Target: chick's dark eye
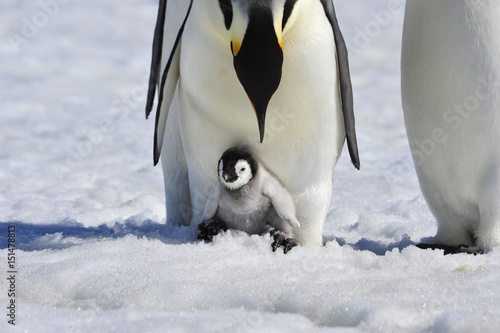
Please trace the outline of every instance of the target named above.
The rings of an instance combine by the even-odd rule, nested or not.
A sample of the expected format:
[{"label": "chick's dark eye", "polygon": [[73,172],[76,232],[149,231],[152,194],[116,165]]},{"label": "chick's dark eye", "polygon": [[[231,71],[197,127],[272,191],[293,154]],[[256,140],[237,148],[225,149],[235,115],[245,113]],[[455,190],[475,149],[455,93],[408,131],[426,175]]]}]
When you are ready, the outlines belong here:
[{"label": "chick's dark eye", "polygon": [[247,169],[245,168],[241,168],[240,171],[245,171]]},{"label": "chick's dark eye", "polygon": [[233,12],[231,0],[219,0],[219,5],[224,16],[224,21],[226,29],[229,30],[232,24]]}]

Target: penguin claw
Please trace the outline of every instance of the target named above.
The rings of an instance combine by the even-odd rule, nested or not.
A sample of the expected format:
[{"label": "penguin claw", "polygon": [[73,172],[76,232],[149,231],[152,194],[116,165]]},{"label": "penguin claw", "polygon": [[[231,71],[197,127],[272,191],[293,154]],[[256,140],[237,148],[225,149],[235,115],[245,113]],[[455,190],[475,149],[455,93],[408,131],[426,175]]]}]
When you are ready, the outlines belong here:
[{"label": "penguin claw", "polygon": [[444,255],[464,253],[473,255],[484,254],[484,251],[480,249],[466,246],[466,245],[455,246],[451,246],[442,244],[431,244],[421,243],[416,245],[417,247],[421,249],[442,250],[444,251]]},{"label": "penguin claw", "polygon": [[270,234],[273,238],[273,241],[271,245],[272,249],[274,253],[278,248],[283,247],[283,250],[284,254],[288,253],[291,249],[299,244],[297,241],[292,238],[289,238],[284,234],[280,231],[275,229],[270,229]]},{"label": "penguin claw", "polygon": [[198,227],[198,234],[197,236],[198,240],[202,240],[206,242],[212,242],[214,237],[218,234],[221,230],[225,232],[227,231],[227,226],[224,221],[216,220],[212,220],[214,219],[206,221],[205,221],[199,224]]}]

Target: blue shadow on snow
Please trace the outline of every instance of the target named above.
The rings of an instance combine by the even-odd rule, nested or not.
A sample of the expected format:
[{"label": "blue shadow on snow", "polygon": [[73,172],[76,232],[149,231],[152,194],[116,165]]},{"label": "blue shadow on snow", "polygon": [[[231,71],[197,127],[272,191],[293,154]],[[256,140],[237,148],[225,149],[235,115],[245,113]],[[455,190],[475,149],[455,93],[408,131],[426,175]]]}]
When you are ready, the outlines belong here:
[{"label": "blue shadow on snow", "polygon": [[[100,240],[108,238],[116,239],[131,235],[159,240],[167,244],[182,244],[196,241],[196,228],[160,224],[149,220],[138,223],[132,220],[127,220],[123,223],[116,222],[112,227],[103,224],[96,227],[86,227],[82,224],[74,221],[65,221],[55,224],[32,224],[21,222],[0,222],[0,249],[7,248],[8,240],[8,226],[15,225],[15,244],[17,249],[27,251],[34,251],[50,249],[62,249],[84,243],[88,240]],[[400,252],[405,248],[416,244],[408,235],[404,235],[402,241],[386,244],[363,238],[355,243],[348,243],[342,238],[324,237],[324,243],[334,240],[341,246],[349,246],[358,251],[369,251],[381,256],[397,248]]]},{"label": "blue shadow on snow", "polygon": [[116,223],[111,227],[103,224],[96,227],[86,227],[80,223],[72,221],[65,221],[55,224],[33,224],[21,222],[0,222],[0,250],[8,247],[8,226],[15,226],[15,245],[18,250],[33,251],[51,249],[62,249],[83,243],[87,240],[93,239],[97,240],[109,238],[115,239],[124,237],[128,235],[134,235],[138,237],[145,237],[149,239],[157,239],[168,244],[180,244],[195,241],[196,237],[195,233],[192,228],[174,226],[156,223],[150,220],[139,223],[127,220],[123,223]]}]

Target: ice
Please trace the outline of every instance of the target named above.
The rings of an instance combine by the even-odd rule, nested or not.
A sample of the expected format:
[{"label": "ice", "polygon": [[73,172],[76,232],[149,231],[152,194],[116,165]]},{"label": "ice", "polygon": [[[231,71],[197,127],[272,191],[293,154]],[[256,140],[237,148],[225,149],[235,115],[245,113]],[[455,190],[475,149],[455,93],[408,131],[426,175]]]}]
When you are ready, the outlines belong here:
[{"label": "ice", "polygon": [[[295,248],[287,254],[270,251],[270,236],[250,236],[236,230],[217,236],[212,244],[197,242],[194,228],[166,226],[161,168],[152,166],[153,120],[144,120],[145,94],[157,5],[157,0],[3,1],[0,5],[0,216],[1,272],[7,271],[7,225],[16,224],[17,304],[16,328],[7,323],[7,273],[2,274],[0,332],[77,332],[293,332],[497,332],[500,326],[500,251],[478,256],[465,255],[443,256],[442,251],[423,251],[412,245],[436,233],[436,226],[421,194],[408,148],[400,100],[399,63],[404,0],[336,0],[336,9],[350,53],[361,164],[361,171],[354,170],[345,151],[335,170],[334,192],[324,231],[324,246],[311,245]],[[12,33],[23,36],[23,29],[32,33],[14,48]],[[25,24],[39,24],[34,33]],[[52,12],[43,10],[51,4]]]}]

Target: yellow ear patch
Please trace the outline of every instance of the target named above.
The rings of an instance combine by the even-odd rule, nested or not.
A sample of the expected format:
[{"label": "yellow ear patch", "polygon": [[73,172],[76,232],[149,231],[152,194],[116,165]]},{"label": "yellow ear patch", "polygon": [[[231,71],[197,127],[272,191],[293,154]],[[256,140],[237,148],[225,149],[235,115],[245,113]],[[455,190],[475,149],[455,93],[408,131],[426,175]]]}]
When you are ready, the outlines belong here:
[{"label": "yellow ear patch", "polygon": [[236,57],[239,52],[241,47],[241,43],[235,42],[234,40],[232,41],[231,42],[231,49],[234,57]]}]

